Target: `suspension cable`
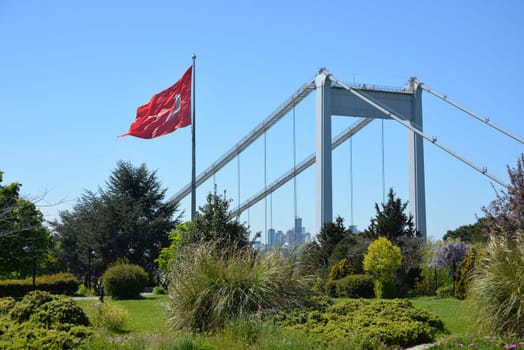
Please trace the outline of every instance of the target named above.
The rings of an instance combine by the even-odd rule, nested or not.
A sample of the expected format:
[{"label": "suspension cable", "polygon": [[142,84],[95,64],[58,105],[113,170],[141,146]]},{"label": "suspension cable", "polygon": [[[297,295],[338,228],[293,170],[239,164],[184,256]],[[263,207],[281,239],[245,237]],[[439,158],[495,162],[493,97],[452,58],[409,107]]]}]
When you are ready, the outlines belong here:
[{"label": "suspension cable", "polygon": [[[267,131],[265,131],[264,134],[264,191],[268,190],[267,189]],[[267,196],[265,196],[264,199],[264,236],[267,242],[268,238],[267,221]]]},{"label": "suspension cable", "polygon": [[350,155],[350,210],[351,226],[354,226],[354,211],[353,190],[353,143],[352,141],[353,137],[350,137],[349,141]]},{"label": "suspension cable", "polygon": [[[240,207],[240,193],[241,189],[240,180],[240,153],[237,153],[237,193],[238,207]],[[240,217],[240,212],[237,216],[237,221]]]},{"label": "suspension cable", "polygon": [[293,108],[293,166],[294,178],[293,176],[294,184],[294,217],[296,220],[297,216],[297,193],[296,172],[296,122],[295,109],[295,105]]},{"label": "suspension cable", "polygon": [[384,137],[384,119],[381,119],[381,142],[382,168],[382,184],[383,200],[384,205],[385,203],[385,156]]},{"label": "suspension cable", "polygon": [[473,112],[450,100],[447,96],[439,94],[427,86],[423,83],[417,80],[415,80],[419,85],[422,89],[435,96],[455,107],[459,109],[469,115],[491,127],[517,141],[524,144],[524,139],[519,137],[500,127],[491,122],[490,122],[489,118],[485,118]]},{"label": "suspension cable", "polygon": [[499,184],[507,188],[508,184],[488,172],[486,167],[482,168],[469,161],[450,149],[437,141],[436,137],[430,137],[421,131],[410,125],[405,119],[400,117],[386,108],[382,106],[367,96],[337,79],[330,74],[329,78],[334,82],[365,102],[374,107],[385,114],[390,118],[395,120],[404,126],[435,145],[454,157],[476,170]]}]

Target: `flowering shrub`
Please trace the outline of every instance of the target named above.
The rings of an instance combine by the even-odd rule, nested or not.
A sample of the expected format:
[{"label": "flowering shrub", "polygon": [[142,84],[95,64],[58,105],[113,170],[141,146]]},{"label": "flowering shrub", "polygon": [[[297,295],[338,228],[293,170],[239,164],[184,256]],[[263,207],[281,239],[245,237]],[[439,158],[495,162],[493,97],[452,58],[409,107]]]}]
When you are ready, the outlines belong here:
[{"label": "flowering shrub", "polygon": [[464,242],[450,240],[439,246],[438,245],[433,248],[434,254],[429,264],[430,267],[444,268],[448,268],[453,275],[460,266],[466,255],[468,250],[468,246]]}]

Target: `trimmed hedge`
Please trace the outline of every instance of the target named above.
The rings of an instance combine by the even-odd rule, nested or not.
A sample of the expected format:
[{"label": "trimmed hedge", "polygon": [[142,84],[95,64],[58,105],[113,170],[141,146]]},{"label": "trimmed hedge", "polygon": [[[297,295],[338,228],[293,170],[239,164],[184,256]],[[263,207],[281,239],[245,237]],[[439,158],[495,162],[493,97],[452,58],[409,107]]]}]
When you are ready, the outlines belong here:
[{"label": "trimmed hedge", "polygon": [[[74,275],[69,273],[60,273],[58,274],[39,276],[35,279],[35,289],[48,292],[54,294],[74,295],[78,289],[80,283]],[[32,278],[28,278],[23,280],[0,280],[0,297],[21,297],[32,291],[33,291]]]},{"label": "trimmed hedge", "polygon": [[140,298],[140,294],[146,286],[148,282],[148,276],[144,269],[140,266],[131,264],[119,264],[108,268],[102,277],[102,282],[104,286],[104,289],[107,294],[112,296],[113,299],[135,299]]}]

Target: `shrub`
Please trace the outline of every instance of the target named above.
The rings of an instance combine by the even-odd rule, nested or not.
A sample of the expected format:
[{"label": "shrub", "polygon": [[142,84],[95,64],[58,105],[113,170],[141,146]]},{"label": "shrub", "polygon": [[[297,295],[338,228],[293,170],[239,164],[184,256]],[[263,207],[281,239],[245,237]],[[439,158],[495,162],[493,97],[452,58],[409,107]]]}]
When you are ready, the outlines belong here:
[{"label": "shrub", "polygon": [[314,292],[319,293],[324,293],[325,291],[324,285],[324,281],[321,277],[317,277],[314,282],[312,288]]},{"label": "shrub", "polygon": [[339,296],[337,295],[336,286],[336,281],[330,280],[328,280],[325,284],[323,289],[326,295],[333,298]]},{"label": "shrub", "polygon": [[84,285],[85,284],[80,284],[78,289],[76,293],[79,296],[85,297],[88,296],[92,296],[96,295],[95,292],[96,291],[92,288],[89,288]]},{"label": "shrub", "polygon": [[330,306],[323,311],[299,311],[282,318],[279,322],[284,327],[303,332],[322,343],[324,348],[332,348],[333,344],[346,344],[343,348],[378,349],[387,347],[408,347],[423,343],[432,342],[436,334],[444,331],[443,322],[436,316],[428,311],[416,308],[407,300],[401,299],[372,302],[362,299],[352,299],[343,303]]},{"label": "shrub", "polygon": [[30,316],[30,320],[45,325],[48,329],[52,325],[62,325],[66,324],[87,326],[90,324],[87,317],[83,311],[72,299],[66,298],[57,298],[41,305],[37,312]]},{"label": "shrub", "polygon": [[128,321],[128,312],[125,308],[115,304],[105,302],[107,303],[97,303],[95,306],[96,312],[93,318],[93,323],[95,327],[101,328],[105,328],[112,331],[122,331]]},{"label": "shrub", "polygon": [[476,253],[475,248],[471,247],[468,252],[461,265],[458,272],[455,285],[454,294],[457,298],[462,299],[465,297],[467,291],[470,274],[471,274],[475,266],[475,257]]},{"label": "shrub", "polygon": [[240,317],[255,315],[262,316],[273,314],[279,311],[284,311],[303,304],[306,297],[309,293],[308,282],[305,278],[297,275],[297,264],[294,258],[283,258],[277,249],[263,256],[247,248],[229,252],[224,255],[216,254],[218,251],[212,242],[203,242],[199,244],[188,245],[179,250],[170,268],[169,283],[170,304],[168,309],[170,322],[173,328],[197,331],[212,331],[222,328],[227,321]]},{"label": "shrub", "polygon": [[329,280],[337,280],[347,276],[353,273],[353,268],[350,264],[348,260],[345,258],[343,258],[336,264],[332,267],[330,272],[329,275]]},{"label": "shrub", "polygon": [[[38,276],[35,281],[36,289],[39,290],[46,291],[53,294],[57,294],[74,295],[79,286],[79,282],[75,276],[69,273],[60,273],[51,275]],[[4,280],[0,281],[0,297],[10,296],[15,297],[21,297],[33,290],[32,282],[32,278],[28,278],[23,280]]]},{"label": "shrub", "polygon": [[21,323],[29,320],[32,314],[36,314],[38,310],[42,305],[57,298],[47,292],[35,291],[28,294],[19,302],[13,307],[9,313],[10,318],[14,321]]},{"label": "shrub", "polygon": [[7,325],[6,319],[0,319],[0,327],[4,331],[0,336],[0,349],[59,349],[66,350],[79,348],[85,339],[91,336],[93,333],[92,329],[84,326],[74,326],[66,327],[57,325],[49,329],[44,327],[40,324],[33,322],[25,322],[21,324],[16,323]]},{"label": "shrub", "polygon": [[14,298],[10,297],[0,298],[0,317],[8,313],[13,307],[16,303],[16,301]]},{"label": "shrub", "polygon": [[87,317],[80,307],[71,299],[63,296],[52,295],[46,292],[35,291],[28,294],[20,301],[13,304],[13,299],[4,298],[0,304],[4,304],[6,313],[0,316],[0,349],[73,349],[78,347],[82,341],[94,333],[88,326],[89,322]]},{"label": "shrub", "polygon": [[335,281],[336,294],[338,297],[359,298],[374,298],[373,277],[370,275],[349,275],[339,280]]},{"label": "shrub", "polygon": [[380,237],[369,245],[368,251],[364,258],[363,265],[364,269],[372,274],[375,278],[374,292],[377,298],[391,298],[397,296],[397,290],[394,276],[394,272],[400,269],[402,265],[402,257],[400,248],[393,245],[386,237]]},{"label": "shrub", "polygon": [[49,328],[53,325],[60,324],[67,324],[89,326],[89,320],[83,311],[72,299],[61,296],[53,295],[46,292],[39,291],[35,291],[28,294],[20,301],[13,306],[9,312],[10,319],[18,323],[28,321],[32,321],[44,325]]},{"label": "shrub", "polygon": [[480,330],[503,336],[508,335],[522,337],[524,336],[524,295],[522,288],[524,284],[524,232],[518,230],[511,239],[503,235],[499,237],[491,237],[485,248],[485,251],[480,254],[477,265],[472,275],[471,286],[468,291],[468,302],[475,306],[471,309],[476,312],[475,317]]},{"label": "shrub", "polygon": [[148,276],[144,269],[137,265],[127,264],[118,264],[108,268],[102,277],[102,282],[104,286],[104,290],[106,294],[111,295],[115,299],[127,299],[140,298],[140,294],[146,286],[148,281]]},{"label": "shrub", "polygon": [[167,293],[167,289],[166,289],[162,287],[156,286],[158,287],[154,287],[153,292],[154,295],[166,295]]}]

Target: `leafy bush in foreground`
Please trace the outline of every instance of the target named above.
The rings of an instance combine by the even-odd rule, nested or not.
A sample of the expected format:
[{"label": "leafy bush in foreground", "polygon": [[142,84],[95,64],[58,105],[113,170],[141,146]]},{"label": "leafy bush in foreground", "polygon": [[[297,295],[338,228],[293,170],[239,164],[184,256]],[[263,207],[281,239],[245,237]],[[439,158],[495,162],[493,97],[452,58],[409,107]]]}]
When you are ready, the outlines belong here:
[{"label": "leafy bush in foreground", "polygon": [[89,325],[89,320],[81,308],[76,305],[72,299],[66,297],[53,295],[39,290],[28,294],[21,301],[14,303],[12,298],[0,299],[3,310],[0,316],[0,349],[73,349],[78,347],[84,339],[90,336],[93,332]]},{"label": "leafy bush in foreground", "polygon": [[361,299],[353,299],[340,304],[330,306],[323,312],[315,310],[311,311],[297,311],[288,315],[282,315],[280,323],[286,327],[304,332],[310,336],[324,343],[326,347],[338,342],[344,342],[352,344],[352,348],[375,349],[385,346],[394,346],[407,347],[423,343],[432,342],[437,332],[444,332],[443,322],[435,315],[425,310],[415,308],[409,301],[404,299],[384,300],[373,302]]},{"label": "leafy bush in foreground", "polygon": [[170,323],[173,328],[196,331],[212,331],[222,328],[225,322],[239,317],[256,315],[261,317],[302,305],[310,290],[304,278],[297,275],[296,262],[293,258],[283,258],[277,250],[263,256],[247,248],[219,255],[213,242],[185,245],[178,253],[171,266],[169,289],[170,302],[168,309]]}]

